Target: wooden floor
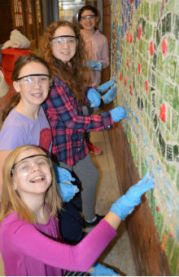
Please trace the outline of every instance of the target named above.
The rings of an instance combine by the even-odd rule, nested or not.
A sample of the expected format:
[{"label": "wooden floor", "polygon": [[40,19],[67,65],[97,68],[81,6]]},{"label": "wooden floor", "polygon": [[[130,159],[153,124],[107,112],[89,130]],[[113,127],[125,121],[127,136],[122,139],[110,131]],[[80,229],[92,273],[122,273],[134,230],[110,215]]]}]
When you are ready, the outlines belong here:
[{"label": "wooden floor", "polygon": [[[120,194],[119,186],[116,175],[115,166],[113,159],[112,153],[107,131],[105,132],[91,133],[91,139],[95,144],[103,149],[103,154],[99,156],[92,156],[94,161],[99,169],[100,173],[100,179],[97,192],[96,213],[103,214],[107,213],[110,208],[112,203],[117,199]],[[100,260],[107,264],[112,265],[119,269],[123,274],[130,276],[136,276],[136,272],[134,263],[131,251],[129,240],[127,232],[125,228],[124,222],[120,227],[118,231],[118,236],[104,253]],[[1,261],[0,262],[0,276],[4,275],[3,273]]]},{"label": "wooden floor", "polygon": [[[107,131],[103,132],[91,133],[91,141],[103,149],[103,154],[99,156],[92,156],[94,161],[98,167],[100,171],[101,175],[99,185],[98,184],[96,207],[96,213],[103,214],[107,213],[110,208],[112,203],[121,195],[116,175],[116,171],[111,149],[111,147]],[[136,272],[134,262],[132,255],[130,244],[127,232],[125,228],[125,223],[122,223],[119,228],[118,232],[118,236],[115,240],[105,252],[100,260],[119,269],[123,274],[130,276],[136,276]]]}]

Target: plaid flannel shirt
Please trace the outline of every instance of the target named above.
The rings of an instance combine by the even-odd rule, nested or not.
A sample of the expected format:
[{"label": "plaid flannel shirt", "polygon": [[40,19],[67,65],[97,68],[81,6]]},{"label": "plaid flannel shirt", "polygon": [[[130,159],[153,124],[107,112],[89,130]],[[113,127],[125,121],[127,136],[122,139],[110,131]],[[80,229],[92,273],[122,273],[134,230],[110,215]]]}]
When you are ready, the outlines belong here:
[{"label": "plaid flannel shirt", "polygon": [[84,116],[82,111],[82,107],[78,103],[72,92],[64,81],[55,78],[48,98],[43,105],[44,110],[48,118],[50,125],[52,129],[52,154],[57,158],[58,162],[62,162],[70,166],[75,165],[79,160],[83,159],[87,155],[89,151],[83,134],[87,131],[100,131],[113,127],[113,122],[111,116],[109,112],[104,112],[98,115],[97,114],[93,114],[89,116]]}]

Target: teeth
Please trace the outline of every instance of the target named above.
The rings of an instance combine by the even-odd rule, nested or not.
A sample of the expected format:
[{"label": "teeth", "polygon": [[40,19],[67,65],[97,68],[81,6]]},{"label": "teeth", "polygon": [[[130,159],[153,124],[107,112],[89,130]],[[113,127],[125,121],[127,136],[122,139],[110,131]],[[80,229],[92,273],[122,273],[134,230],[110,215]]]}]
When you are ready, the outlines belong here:
[{"label": "teeth", "polygon": [[34,183],[35,182],[42,181],[46,178],[42,177],[37,177],[33,179],[30,181]]}]

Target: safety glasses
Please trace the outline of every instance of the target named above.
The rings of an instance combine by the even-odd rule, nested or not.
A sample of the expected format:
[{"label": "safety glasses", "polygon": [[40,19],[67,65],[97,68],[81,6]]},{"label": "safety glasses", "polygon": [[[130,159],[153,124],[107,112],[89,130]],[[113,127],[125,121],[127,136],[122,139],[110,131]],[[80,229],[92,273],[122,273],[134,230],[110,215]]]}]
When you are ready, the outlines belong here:
[{"label": "safety glasses", "polygon": [[50,165],[50,161],[48,156],[44,154],[37,154],[29,156],[28,156],[22,159],[15,163],[14,164],[11,169],[11,176],[13,176],[14,172],[17,171],[23,174],[24,173],[28,173],[32,168],[35,165],[41,168],[41,167],[45,167]]},{"label": "safety glasses", "polygon": [[46,74],[28,74],[30,75],[23,76],[18,78],[17,81],[18,81],[24,85],[30,87],[34,87],[36,84],[41,85],[45,85],[49,84],[50,79],[50,75]]},{"label": "safety glasses", "polygon": [[69,45],[70,46],[75,46],[77,41],[77,38],[74,36],[65,35],[63,36],[59,36],[52,38],[51,43],[56,46],[57,44],[57,46],[61,46],[65,44]]}]

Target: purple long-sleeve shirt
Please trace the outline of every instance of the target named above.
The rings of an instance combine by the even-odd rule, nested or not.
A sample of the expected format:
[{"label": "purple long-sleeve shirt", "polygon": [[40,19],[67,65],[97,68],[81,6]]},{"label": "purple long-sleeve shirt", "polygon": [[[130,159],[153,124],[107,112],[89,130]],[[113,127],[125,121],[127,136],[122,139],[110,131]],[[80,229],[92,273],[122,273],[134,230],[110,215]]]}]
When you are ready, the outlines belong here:
[{"label": "purple long-sleeve shirt", "polygon": [[[0,250],[3,258],[5,271],[5,275],[24,276],[58,276],[63,275],[65,270],[87,272],[109,243],[116,235],[116,231],[104,219],[78,244],[74,246],[65,244],[59,242],[60,236],[58,226],[58,222],[56,218],[51,218],[47,224],[43,224],[33,225],[22,220],[20,220],[15,212],[13,212],[2,221],[0,225]],[[53,239],[49,239],[50,236]]]}]

